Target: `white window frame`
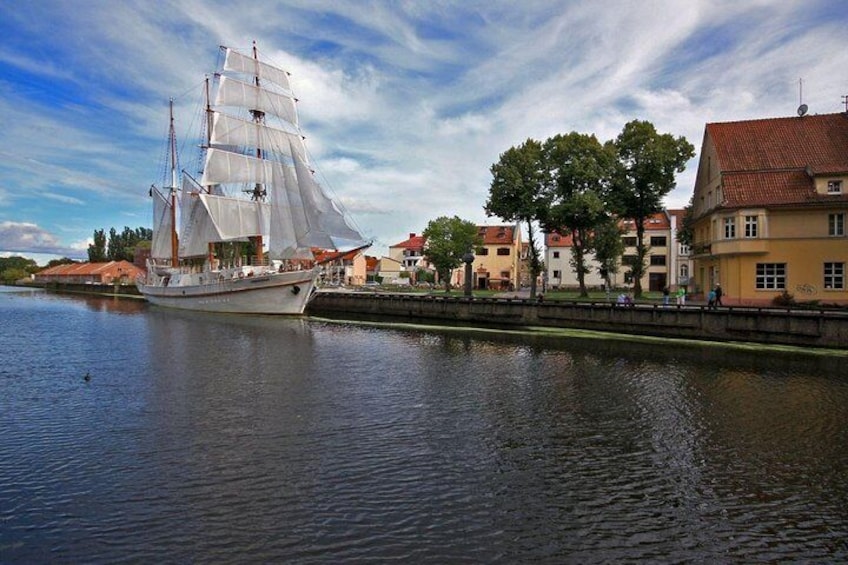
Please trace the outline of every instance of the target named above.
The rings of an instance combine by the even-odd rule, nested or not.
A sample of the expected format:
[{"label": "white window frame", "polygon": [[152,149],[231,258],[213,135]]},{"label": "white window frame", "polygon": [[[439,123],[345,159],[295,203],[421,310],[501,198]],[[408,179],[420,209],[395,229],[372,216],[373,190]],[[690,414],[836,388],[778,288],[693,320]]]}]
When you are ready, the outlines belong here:
[{"label": "white window frame", "polygon": [[759,231],[759,217],[755,215],[745,215],[745,222],[744,233],[746,238],[757,238]]},{"label": "white window frame", "polygon": [[786,290],[786,263],[756,263],[755,286],[756,290]]},{"label": "white window frame", "polygon": [[736,226],[735,217],[728,217],[724,219],[723,223],[724,229],[724,239],[736,239]]},{"label": "white window frame", "polygon": [[843,184],[842,180],[829,180],[827,183],[827,194],[842,194],[842,188]]},{"label": "white window frame", "polygon": [[845,290],[845,262],[825,262],[823,265],[823,286],[825,290]]},{"label": "white window frame", "polygon": [[839,237],[845,235],[845,213],[834,213],[828,215],[828,236]]}]

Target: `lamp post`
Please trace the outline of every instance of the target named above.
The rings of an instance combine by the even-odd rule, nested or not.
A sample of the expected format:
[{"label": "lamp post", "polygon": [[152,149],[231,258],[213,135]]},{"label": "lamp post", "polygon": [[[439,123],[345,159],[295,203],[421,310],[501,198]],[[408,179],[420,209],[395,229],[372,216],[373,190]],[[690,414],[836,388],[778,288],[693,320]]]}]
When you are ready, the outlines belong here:
[{"label": "lamp post", "polygon": [[464,255],[462,259],[465,264],[464,294],[467,298],[472,296],[472,265],[474,260],[474,256],[473,252],[469,251]]}]

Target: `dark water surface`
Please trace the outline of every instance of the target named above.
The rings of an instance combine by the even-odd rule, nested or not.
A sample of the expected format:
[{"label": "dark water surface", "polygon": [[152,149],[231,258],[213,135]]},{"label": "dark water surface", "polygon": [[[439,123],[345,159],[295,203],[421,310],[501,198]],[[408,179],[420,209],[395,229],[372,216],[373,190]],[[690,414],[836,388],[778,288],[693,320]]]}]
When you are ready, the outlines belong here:
[{"label": "dark water surface", "polygon": [[715,346],[497,334],[454,329],[414,329],[291,319],[186,314],[152,308],[140,302],[0,290],[0,563],[243,562],[329,563],[394,561],[405,563],[583,563],[642,560],[661,562],[846,562],[848,556],[848,357],[759,349],[747,351]]}]

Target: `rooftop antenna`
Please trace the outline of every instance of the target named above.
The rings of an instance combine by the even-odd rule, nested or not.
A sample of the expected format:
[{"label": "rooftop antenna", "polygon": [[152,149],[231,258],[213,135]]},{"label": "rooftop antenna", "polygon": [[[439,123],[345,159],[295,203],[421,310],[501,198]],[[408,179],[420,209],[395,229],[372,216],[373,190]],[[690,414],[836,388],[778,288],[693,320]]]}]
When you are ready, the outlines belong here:
[{"label": "rooftop antenna", "polygon": [[799,77],[799,106],[797,110],[798,116],[801,117],[806,114],[808,110],[808,106],[803,103],[803,79]]},{"label": "rooftop antenna", "polygon": [[848,113],[848,95],[844,95],[840,97],[842,98],[842,100],[845,105],[845,112]]}]

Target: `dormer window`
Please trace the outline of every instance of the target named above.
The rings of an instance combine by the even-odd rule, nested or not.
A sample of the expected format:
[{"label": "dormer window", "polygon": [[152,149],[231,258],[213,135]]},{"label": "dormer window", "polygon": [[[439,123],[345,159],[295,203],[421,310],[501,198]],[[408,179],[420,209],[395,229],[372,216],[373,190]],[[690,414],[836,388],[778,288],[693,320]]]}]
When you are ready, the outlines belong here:
[{"label": "dormer window", "polygon": [[827,182],[827,194],[842,194],[842,186],[843,184],[841,180],[831,180]]}]

